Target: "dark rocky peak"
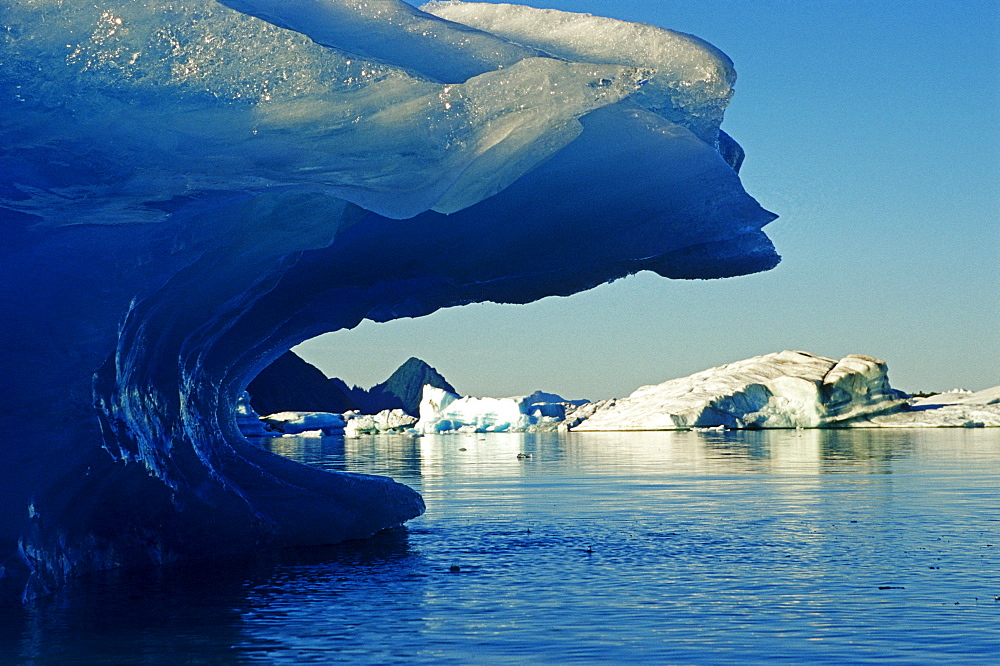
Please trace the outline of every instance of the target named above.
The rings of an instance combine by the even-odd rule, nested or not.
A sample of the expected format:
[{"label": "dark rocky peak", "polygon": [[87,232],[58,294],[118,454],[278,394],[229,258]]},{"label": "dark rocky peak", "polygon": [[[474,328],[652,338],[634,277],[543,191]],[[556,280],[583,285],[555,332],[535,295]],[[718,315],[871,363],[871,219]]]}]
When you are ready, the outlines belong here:
[{"label": "dark rocky peak", "polygon": [[350,395],[328,379],[323,372],[289,350],[261,372],[248,386],[247,390],[251,397],[251,405],[258,414],[265,415],[285,411],[314,411],[340,413],[359,407]]},{"label": "dark rocky peak", "polygon": [[367,396],[360,400],[357,392],[351,392],[356,401],[365,403],[359,405],[363,412],[374,414],[384,409],[402,409],[407,413],[417,417],[423,386],[427,384],[452,392],[456,392],[454,388],[436,369],[418,358],[411,357],[398,368],[386,381],[374,386],[366,392]]}]

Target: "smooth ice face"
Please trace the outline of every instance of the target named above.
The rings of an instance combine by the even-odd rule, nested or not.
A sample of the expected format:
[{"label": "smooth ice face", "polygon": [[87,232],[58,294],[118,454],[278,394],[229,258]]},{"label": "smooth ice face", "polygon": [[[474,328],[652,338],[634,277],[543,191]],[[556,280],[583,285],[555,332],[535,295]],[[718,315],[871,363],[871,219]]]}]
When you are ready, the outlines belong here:
[{"label": "smooth ice face", "polygon": [[[293,345],[320,333],[485,300],[515,303],[578,292],[642,269],[677,278],[715,278],[771,269],[779,260],[762,227],[775,218],[745,192],[735,171],[741,149],[717,128],[732,79],[727,60],[699,40],[642,26],[560,14],[548,39],[531,11],[497,7],[510,21],[485,22],[490,12],[434,5],[434,12],[465,12],[457,23],[394,1],[300,0],[151,0],[0,0],[0,225],[0,304],[9,315],[0,329],[6,410],[38,432],[27,451],[9,442],[0,453],[0,589],[49,590],[67,577],[95,569],[363,537],[416,516],[424,509],[418,494],[388,479],[326,473],[270,455],[242,438],[238,401],[253,376]],[[598,31],[609,36],[583,47]]]}]

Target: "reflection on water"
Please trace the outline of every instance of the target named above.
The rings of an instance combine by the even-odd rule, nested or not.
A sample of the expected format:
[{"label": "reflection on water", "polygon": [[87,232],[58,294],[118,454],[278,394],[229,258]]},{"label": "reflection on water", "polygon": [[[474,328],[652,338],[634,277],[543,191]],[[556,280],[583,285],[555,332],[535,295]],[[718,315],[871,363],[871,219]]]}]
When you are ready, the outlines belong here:
[{"label": "reflection on water", "polygon": [[1000,509],[1000,432],[990,429],[444,435],[420,437],[286,438],[269,442],[272,451],[323,468],[390,475],[424,493],[427,515],[369,541],[202,565],[105,574],[23,611],[0,617],[0,663],[357,662],[465,663],[490,661],[579,662],[611,661],[729,663],[751,659],[833,663],[893,660],[911,663],[983,660],[1000,648]]},{"label": "reflection on water", "polygon": [[352,438],[336,437],[286,437],[264,440],[268,449],[272,452],[302,463],[336,471],[348,471],[359,472],[365,469],[378,469],[377,473],[405,482],[419,477],[421,462],[420,439],[408,436],[387,436]]}]

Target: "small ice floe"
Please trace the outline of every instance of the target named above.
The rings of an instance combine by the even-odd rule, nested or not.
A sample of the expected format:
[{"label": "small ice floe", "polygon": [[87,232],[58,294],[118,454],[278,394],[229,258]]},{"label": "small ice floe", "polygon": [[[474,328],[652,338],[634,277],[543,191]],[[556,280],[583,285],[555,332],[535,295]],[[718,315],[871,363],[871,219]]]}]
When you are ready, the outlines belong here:
[{"label": "small ice floe", "polygon": [[315,437],[337,435],[343,435],[345,427],[344,417],[340,414],[324,412],[300,412],[286,411],[261,417],[261,421],[271,430],[283,436],[292,436]]}]

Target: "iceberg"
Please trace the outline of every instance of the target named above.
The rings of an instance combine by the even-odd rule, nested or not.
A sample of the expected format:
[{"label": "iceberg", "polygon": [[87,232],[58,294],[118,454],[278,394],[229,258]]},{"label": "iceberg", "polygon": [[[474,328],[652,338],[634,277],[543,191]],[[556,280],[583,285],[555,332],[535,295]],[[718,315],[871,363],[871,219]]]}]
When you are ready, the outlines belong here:
[{"label": "iceberg", "polygon": [[419,410],[420,418],[415,427],[419,432],[430,433],[455,431],[468,432],[491,432],[524,431],[530,423],[525,402],[516,398],[465,397],[428,385],[424,388]]},{"label": "iceberg", "polygon": [[251,397],[248,392],[244,392],[238,400],[236,408],[236,418],[237,426],[241,434],[245,437],[264,437],[270,434],[261,420],[259,415],[253,408],[251,402]]},{"label": "iceberg", "polygon": [[307,434],[321,436],[345,435],[346,420],[343,415],[326,412],[308,412],[288,411],[267,415],[260,418],[272,432],[283,435],[303,435]]},{"label": "iceberg", "polygon": [[4,408],[18,420],[39,425],[29,446],[9,439],[0,448],[0,595],[40,594],[88,571],[365,537],[418,516],[425,509],[418,493],[387,478],[323,472],[262,451],[240,433],[250,423],[237,406],[251,380],[292,346],[322,333],[484,301],[519,303],[574,293],[645,269],[672,278],[718,278],[771,269],[780,260],[762,228],[776,217],[745,192],[736,171],[741,149],[716,127],[728,100],[729,64],[717,51],[695,40],[657,33],[620,24],[589,51],[573,45],[574,19],[548,44],[542,17],[519,16],[510,34],[494,34],[488,5],[449,20],[394,0],[226,0],[97,0],[85,3],[0,0],[0,250],[0,301],[7,315],[0,331]]},{"label": "iceberg", "polygon": [[418,419],[412,416],[401,409],[385,409],[373,415],[365,415],[358,413],[345,414],[347,421],[345,433],[347,437],[358,437],[362,435],[415,433],[414,427]]},{"label": "iceberg", "polygon": [[886,364],[881,360],[861,355],[849,355],[840,361],[800,351],[782,351],[724,365],[660,384],[642,387],[626,398],[609,402],[573,428],[577,431],[667,430],[724,426],[728,428],[797,428],[833,427],[903,409],[909,396],[889,386]]},{"label": "iceberg", "polygon": [[558,395],[537,391],[530,395],[502,398],[464,396],[430,385],[424,385],[419,410],[420,418],[414,426],[415,431],[426,434],[448,432],[522,432],[557,429],[558,424],[566,420],[567,413],[579,408],[578,403],[564,401]]}]

